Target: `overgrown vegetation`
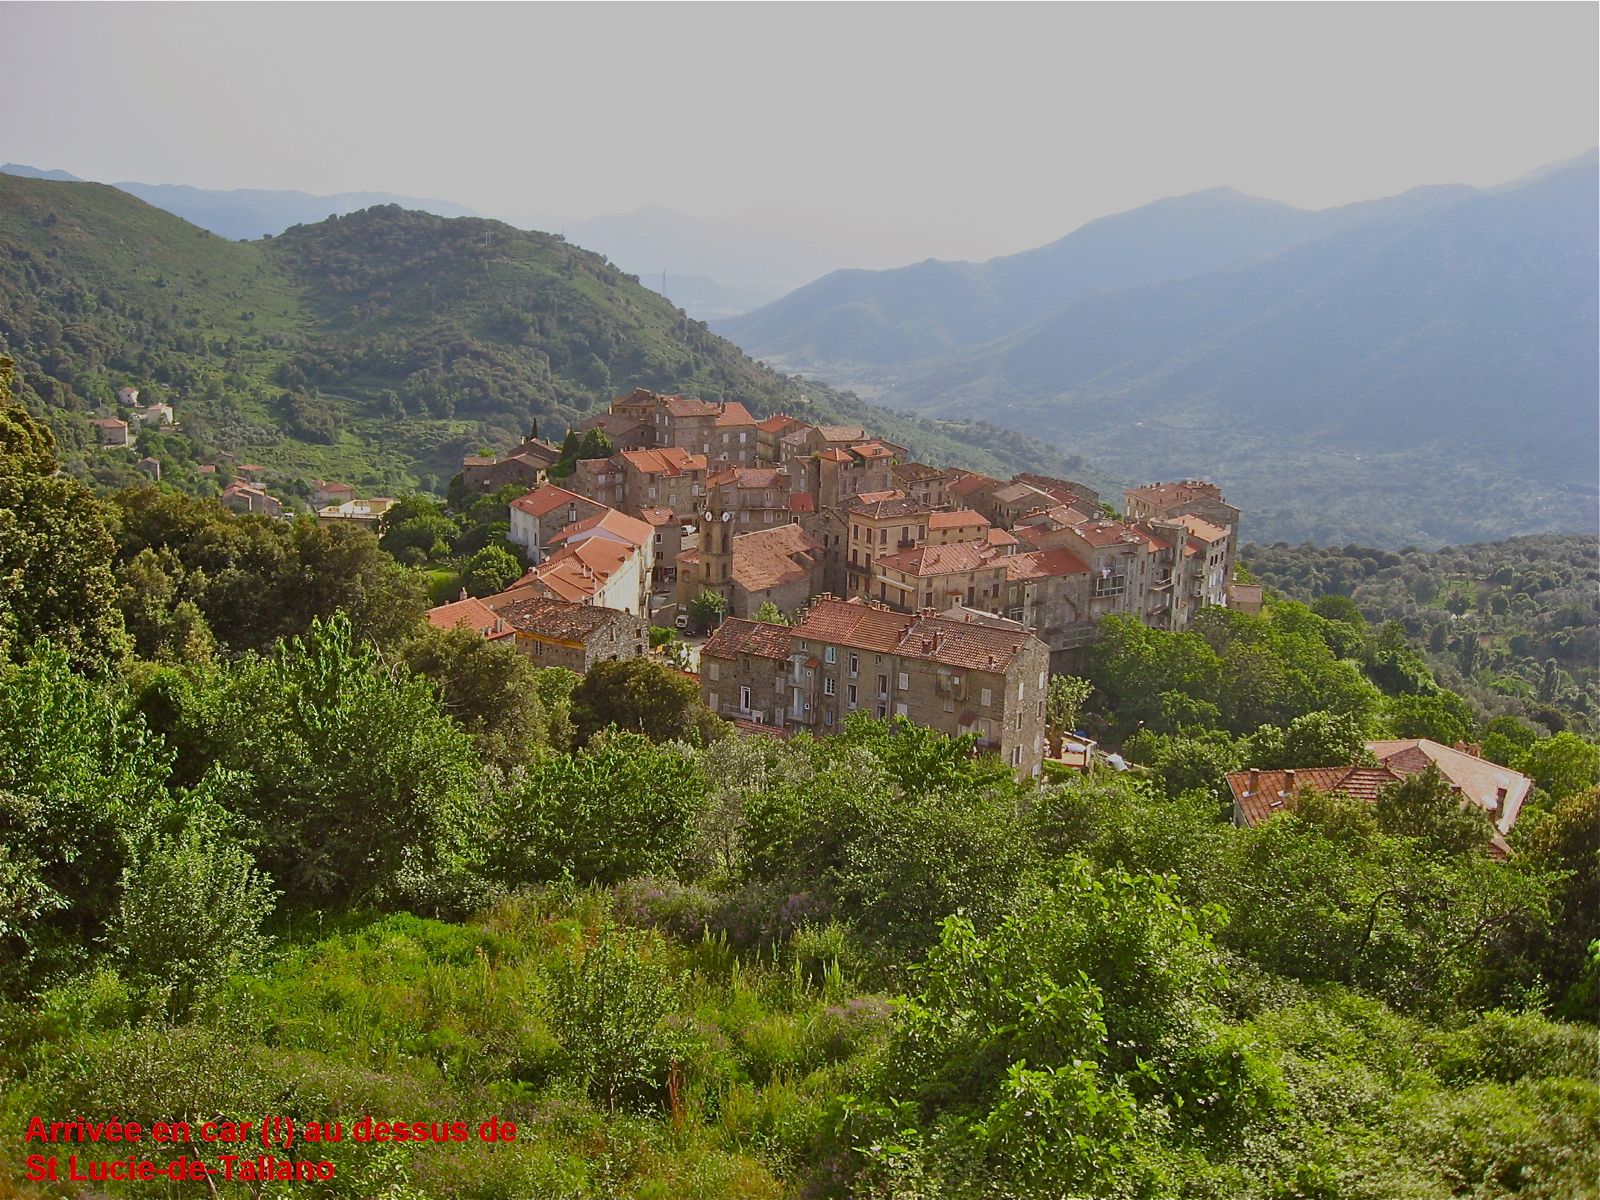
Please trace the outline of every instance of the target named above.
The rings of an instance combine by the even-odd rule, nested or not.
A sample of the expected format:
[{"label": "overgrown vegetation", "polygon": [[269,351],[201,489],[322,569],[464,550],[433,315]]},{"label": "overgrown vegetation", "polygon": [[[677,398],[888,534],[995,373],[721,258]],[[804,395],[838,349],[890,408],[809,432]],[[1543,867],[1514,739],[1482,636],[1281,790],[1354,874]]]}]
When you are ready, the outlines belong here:
[{"label": "overgrown vegetation", "polygon": [[[1111,622],[1084,681],[1060,680],[1048,705],[1055,729],[1090,724],[1154,764],[1148,772],[1025,782],[963,740],[857,716],[828,739],[730,737],[680,674],[648,660],[607,664],[587,677],[536,668],[510,648],[419,622],[414,574],[361,532],[319,543],[310,525],[228,515],[213,503],[152,491],[101,502],[57,476],[48,432],[14,409],[0,421],[0,532],[0,545],[0,1154],[9,1195],[73,1195],[70,1185],[25,1181],[27,1116],[159,1119],[285,1114],[298,1120],[515,1121],[515,1143],[323,1144],[329,1197],[929,1197],[1582,1197],[1600,1170],[1595,1015],[1600,999],[1600,750],[1574,734],[1482,728],[1394,631],[1282,601],[1257,618],[1217,611],[1182,635]],[[1343,761],[1371,733],[1451,719],[1539,779],[1506,861],[1485,853],[1488,828],[1427,773],[1383,793],[1375,806],[1311,798],[1255,829],[1235,829],[1218,804],[1218,775],[1234,757]],[[141,1195],[155,1184],[110,1184],[94,1194]],[[52,580],[90,581],[63,598]]]}]

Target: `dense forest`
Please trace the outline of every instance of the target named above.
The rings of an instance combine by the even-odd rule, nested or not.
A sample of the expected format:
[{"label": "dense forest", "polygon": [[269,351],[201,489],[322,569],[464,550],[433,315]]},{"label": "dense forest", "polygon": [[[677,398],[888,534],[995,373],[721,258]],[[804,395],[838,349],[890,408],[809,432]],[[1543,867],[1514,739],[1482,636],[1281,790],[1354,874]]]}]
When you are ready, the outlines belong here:
[{"label": "dense forest", "polygon": [[[19,407],[0,408],[0,1159],[5,1195],[194,1195],[164,1182],[74,1187],[24,1179],[25,1139],[28,1117],[192,1121],[280,1114],[304,1121],[515,1122],[515,1142],[298,1144],[292,1156],[334,1164],[318,1194],[353,1197],[1322,1197],[1583,1197],[1600,1171],[1595,1015],[1600,996],[1600,747],[1570,731],[1479,712],[1440,682],[1395,622],[1373,623],[1346,605],[1274,600],[1260,617],[1214,609],[1189,633],[1109,621],[1082,680],[1058,677],[1051,721],[1094,730],[1140,765],[1132,772],[1018,781],[998,759],[906,723],[855,719],[831,738],[740,738],[701,705],[693,680],[650,659],[602,664],[585,676],[535,667],[512,648],[424,623],[427,577],[406,550],[475,536],[473,519],[416,506],[384,535],[241,515],[170,488],[139,487],[102,500],[61,472],[49,430]],[[1352,761],[1369,736],[1460,735],[1537,779],[1504,860],[1488,854],[1489,826],[1428,773],[1383,791],[1375,804],[1311,797],[1253,830],[1233,827],[1220,791],[1226,768]],[[262,1195],[260,1186],[214,1178],[217,1195]]]},{"label": "dense forest", "polygon": [[[449,219],[390,206],[364,210],[251,243],[225,241],[111,187],[0,176],[0,351],[18,361],[15,398],[51,425],[69,471],[109,489],[138,479],[127,451],[96,451],[87,418],[114,410],[117,387],[138,386],[144,400],[173,400],[181,428],[143,433],[138,450],[161,461],[164,478],[198,494],[214,493],[236,461],[266,465],[288,499],[313,478],[338,478],[372,494],[399,495],[422,489],[442,496],[463,455],[513,446],[535,424],[549,437],[636,386],[744,402],[761,415],[784,409],[809,420],[862,423],[932,461],[1007,474],[1029,470],[1083,475],[1084,463],[985,423],[924,421],[891,413],[808,381],[785,378],[759,365],[598,255],[551,236],[481,219]],[[201,478],[195,467],[218,464],[221,475]]]},{"label": "dense forest", "polygon": [[1246,545],[1241,558],[1259,581],[1289,597],[1347,612],[1349,603],[1369,622],[1398,622],[1442,682],[1467,698],[1479,715],[1514,714],[1555,729],[1595,730],[1600,711],[1600,554],[1593,535],[1527,537],[1427,552],[1413,547],[1397,552],[1352,545],[1336,548]]}]

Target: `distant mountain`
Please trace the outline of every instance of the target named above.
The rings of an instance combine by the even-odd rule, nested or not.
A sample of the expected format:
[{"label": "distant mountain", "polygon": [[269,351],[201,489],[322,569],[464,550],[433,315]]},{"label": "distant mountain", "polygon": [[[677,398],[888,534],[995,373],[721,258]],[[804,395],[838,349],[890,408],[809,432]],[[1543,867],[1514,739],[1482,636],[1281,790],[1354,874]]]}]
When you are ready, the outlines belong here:
[{"label": "distant mountain", "polygon": [[599,256],[555,236],[476,218],[448,219],[386,205],[289,229],[268,241],[227,241],[108,185],[33,180],[0,173],[0,352],[17,358],[23,402],[50,420],[70,469],[112,483],[131,476],[131,456],[93,452],[88,417],[115,406],[115,388],[129,384],[177,403],[182,430],[162,440],[167,463],[216,461],[223,452],[267,466],[278,480],[339,478],[382,495],[443,488],[466,454],[512,444],[534,423],[553,436],[612,397],[638,386],[745,402],[763,414],[780,409],[821,422],[863,423],[935,459],[990,471],[1073,471],[1078,464],[996,428],[906,418],[762,367]]},{"label": "distant mountain", "polygon": [[1131,477],[1211,474],[1246,508],[1249,537],[1428,544],[1593,527],[1597,464],[1597,170],[1593,153],[1500,188],[1431,187],[1381,201],[1311,214],[1227,192],[1199,193],[1096,222],[1048,247],[984,264],[929,263],[899,271],[835,273],[759,311],[716,326],[760,358],[836,383],[868,383],[883,402],[944,417],[975,415],[1035,434]]},{"label": "distant mountain", "polygon": [[[310,223],[380,205],[394,205],[448,217],[477,215],[471,209],[446,201],[415,198],[380,192],[365,192],[319,195],[291,190],[264,190],[256,189],[212,190],[174,184],[153,184],[124,181],[109,184],[204,229],[232,240],[248,240],[280,233],[294,225]],[[7,163],[0,167],[0,173],[57,181],[80,182],[79,178],[61,170],[44,171],[21,164]]]}]

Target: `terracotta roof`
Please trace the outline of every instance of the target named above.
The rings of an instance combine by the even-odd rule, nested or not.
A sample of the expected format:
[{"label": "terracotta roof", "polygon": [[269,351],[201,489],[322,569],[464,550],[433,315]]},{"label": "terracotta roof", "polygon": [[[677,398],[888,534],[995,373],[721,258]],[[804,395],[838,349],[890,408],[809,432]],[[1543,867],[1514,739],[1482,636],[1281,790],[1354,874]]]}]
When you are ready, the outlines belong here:
[{"label": "terracotta roof", "polygon": [[897,489],[858,493],[853,497],[853,501],[869,503],[886,500],[905,498],[906,493]]},{"label": "terracotta roof", "polygon": [[804,425],[799,419],[785,414],[779,413],[768,417],[756,424],[757,429],[763,432],[781,435]]},{"label": "terracotta roof", "polygon": [[826,425],[818,427],[819,434],[826,442],[857,443],[865,443],[869,437],[868,432],[864,426],[845,425]]},{"label": "terracotta roof", "polygon": [[635,548],[599,537],[591,537],[580,542],[562,547],[518,581],[517,588],[530,587],[572,602],[582,602],[592,599],[613,575],[636,553]]},{"label": "terracotta roof", "polygon": [[[1340,781],[1359,769],[1347,766],[1302,768],[1291,771],[1281,770],[1239,771],[1228,774],[1227,780],[1245,824],[1252,827],[1274,815],[1293,809],[1294,793],[1307,788],[1315,792],[1330,793],[1339,790]],[[1252,789],[1252,777],[1256,783]]]},{"label": "terracotta roof", "polygon": [[674,417],[697,417],[711,415],[717,410],[715,405],[698,398],[687,397],[680,395],[660,395],[656,397],[663,409]]},{"label": "terracotta roof", "polygon": [[603,512],[596,514],[567,527],[550,539],[552,544],[565,542],[572,543],[582,535],[600,533],[608,534],[633,546],[640,547],[650,542],[653,537],[653,529],[645,522],[607,507]]},{"label": "terracotta roof", "polygon": [[789,477],[785,471],[772,467],[730,467],[708,478],[707,487],[734,486],[738,488],[751,488],[766,489],[773,488],[788,489]]},{"label": "terracotta roof", "polygon": [[672,523],[677,519],[672,509],[659,506],[651,506],[639,509],[638,518],[651,526],[656,527]]},{"label": "terracotta roof", "polygon": [[999,548],[1014,547],[1020,544],[1019,539],[1005,529],[996,527],[990,527],[984,531],[984,541],[990,546]]},{"label": "terracotta roof", "polygon": [[1005,556],[1001,561],[1005,564],[1008,580],[1033,579],[1089,573],[1090,568],[1069,551],[1062,547]]},{"label": "terracotta roof", "polygon": [[940,545],[928,545],[875,559],[875,566],[919,577],[927,577],[992,568],[999,569],[1004,566],[1005,556],[996,556],[990,548],[979,542],[959,542]]},{"label": "terracotta roof", "polygon": [[1221,501],[1221,491],[1214,485],[1193,480],[1180,483],[1156,483],[1144,487],[1129,489],[1124,494],[1128,497],[1138,497],[1158,507],[1165,508],[1202,499]]},{"label": "terracotta roof", "polygon": [[729,719],[725,717],[738,733],[749,736],[758,736],[782,741],[791,737],[795,731],[792,727],[771,725],[738,717]]},{"label": "terracotta roof", "polygon": [[1136,545],[1144,542],[1144,538],[1130,527],[1118,521],[1102,520],[1081,524],[1073,527],[1078,536],[1095,548],[1105,548],[1123,545]]},{"label": "terracotta roof", "polygon": [[781,661],[787,660],[791,652],[791,629],[787,626],[728,617],[701,648],[701,656],[732,660],[740,654],[749,654],[759,657]]},{"label": "terracotta roof", "polygon": [[1003,503],[1009,503],[1033,499],[1038,507],[1048,507],[1050,502],[1056,500],[1053,496],[1030,484],[1014,482],[994,491],[993,495],[996,500]]},{"label": "terracotta roof", "polygon": [[839,462],[849,462],[851,457],[842,450],[834,448],[826,448],[817,454],[818,458],[826,461]]},{"label": "terracotta roof", "polygon": [[111,429],[116,428],[127,429],[127,422],[114,418],[96,418],[89,421],[90,424],[97,427]]},{"label": "terracotta roof", "polygon": [[596,503],[548,482],[512,501],[510,506],[536,517],[541,517],[562,506],[576,503],[588,507]]},{"label": "terracotta roof", "polygon": [[951,482],[948,489],[952,495],[963,498],[982,490],[1001,486],[1001,481],[979,474],[969,474]]},{"label": "terracotta roof", "polygon": [[856,456],[865,459],[893,458],[893,454],[880,443],[870,442],[850,447],[850,452]]},{"label": "terracotta roof", "polygon": [[1227,530],[1192,514],[1184,514],[1175,518],[1175,522],[1183,525],[1189,530],[1190,536],[1209,543],[1225,539],[1229,536]]},{"label": "terracotta roof", "polygon": [[917,482],[944,478],[946,472],[942,469],[916,462],[904,462],[893,465],[892,472],[895,479],[910,482]]},{"label": "terracotta roof", "polygon": [[927,523],[929,530],[954,528],[968,526],[990,526],[991,522],[981,514],[971,509],[958,509],[960,510],[934,512],[929,515]]},{"label": "terracotta roof", "polygon": [[561,599],[540,596],[516,601],[499,610],[498,616],[515,630],[535,635],[570,641],[584,642],[596,630],[625,615],[618,610],[596,605],[572,603]]},{"label": "terracotta roof", "polygon": [[927,515],[932,511],[927,504],[913,498],[901,496],[884,499],[867,499],[858,495],[848,506],[848,511],[853,514],[859,514],[871,519],[888,519]]},{"label": "terracotta roof", "polygon": [[735,582],[749,592],[763,591],[785,584],[809,579],[823,549],[822,545],[795,523],[737,535],[732,538],[732,574]]},{"label": "terracotta roof", "polygon": [[754,424],[754,417],[742,403],[729,401],[717,415],[714,425],[718,427]]},{"label": "terracotta roof", "polygon": [[790,492],[788,499],[788,508],[793,513],[816,513],[816,498],[808,492]]},{"label": "terracotta roof", "polygon": [[427,611],[426,618],[431,626],[443,630],[464,627],[490,637],[498,621],[497,614],[480,599],[468,598],[435,607]]},{"label": "terracotta roof", "polygon": [[791,631],[798,638],[834,643],[858,649],[917,658],[956,667],[1002,673],[1030,644],[1042,647],[1038,639],[1029,634],[938,617],[894,612],[884,607],[824,597],[816,602],[803,621]]},{"label": "terracotta roof", "polygon": [[691,454],[675,446],[655,449],[623,451],[617,456],[636,469],[647,474],[660,474],[672,476],[706,470],[707,462],[704,456]]},{"label": "terracotta roof", "polygon": [[608,411],[594,415],[581,422],[578,428],[585,431],[591,428],[599,428],[614,440],[633,431],[646,428],[644,424],[633,417]]},{"label": "terracotta roof", "polygon": [[1367,747],[1386,768],[1402,776],[1418,773],[1432,763],[1437,765],[1442,775],[1468,799],[1495,818],[1501,833],[1510,831],[1533,785],[1529,777],[1476,756],[1427,739],[1406,739],[1368,742]]}]

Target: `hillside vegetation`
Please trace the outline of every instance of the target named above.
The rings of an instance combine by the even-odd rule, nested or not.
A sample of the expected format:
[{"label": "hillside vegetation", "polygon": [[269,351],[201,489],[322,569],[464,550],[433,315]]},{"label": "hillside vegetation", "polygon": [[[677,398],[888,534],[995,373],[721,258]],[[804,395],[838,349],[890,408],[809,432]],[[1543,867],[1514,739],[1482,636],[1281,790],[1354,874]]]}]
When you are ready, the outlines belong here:
[{"label": "hillside vegetation", "polygon": [[[24,1140],[29,1120],[294,1120],[301,1139],[277,1156],[331,1164],[316,1193],[343,1199],[661,1198],[1263,1200],[1585,1196],[1600,1165],[1600,1103],[1593,1020],[1600,983],[1600,747],[1571,733],[1478,721],[1388,629],[1279,600],[1260,616],[1213,608],[1184,633],[1113,616],[1066,704],[1147,765],[1135,772],[1023,779],[972,741],[856,714],[829,737],[742,738],[703,705],[691,679],[648,658],[600,663],[582,678],[470,633],[427,626],[420,578],[365,531],[233,514],[212,501],[153,486],[100,499],[58,468],[48,431],[15,405],[0,409],[0,1192],[32,1199],[194,1194],[157,1183],[30,1178],[29,1157],[98,1151]],[[1493,826],[1432,774],[1415,775],[1367,802],[1308,799],[1253,829],[1234,828],[1220,799],[1227,765],[1349,761],[1369,735],[1439,729],[1445,721],[1536,776],[1505,860],[1488,853]],[[420,1127],[434,1140],[358,1141],[362,1119]],[[284,1191],[222,1176],[210,1182],[222,1200]],[[484,1144],[475,1132],[492,1118],[516,1124],[517,1140]],[[309,1143],[306,1122],[340,1122],[340,1141]],[[193,1143],[180,1151],[222,1164],[230,1146]],[[118,1143],[111,1158],[169,1153]]]},{"label": "hillside vegetation", "polygon": [[114,406],[115,388],[130,384],[178,403],[181,432],[153,435],[148,446],[180,480],[204,488],[186,469],[224,452],[272,468],[276,479],[340,478],[374,492],[443,491],[463,455],[514,444],[533,422],[551,434],[636,386],[745,402],[758,411],[864,423],[934,459],[995,471],[1066,470],[1059,453],[993,428],[955,422],[947,429],[884,413],[818,385],[786,379],[765,369],[596,255],[548,235],[472,218],[448,219],[387,206],[290,229],[276,239],[230,243],[107,186],[0,177],[0,350],[18,359],[19,399],[50,421],[70,470],[111,485],[132,482],[131,455],[93,451],[86,418]]},{"label": "hillside vegetation", "polygon": [[836,383],[864,384],[881,401],[937,415],[977,414],[1064,446],[1124,475],[1147,479],[1203,474],[1224,481],[1258,539],[1432,545],[1591,527],[1599,472],[1596,355],[1596,165],[1590,154],[1502,188],[1427,188],[1387,200],[1310,214],[1228,193],[1199,193],[1096,222],[1049,247],[983,264],[926,263],[896,271],[835,273],[759,311],[717,326],[754,354]]},{"label": "hillside vegetation", "polygon": [[1600,553],[1592,536],[1546,536],[1448,548],[1434,553],[1409,548],[1398,553],[1353,545],[1336,548],[1246,545],[1241,558],[1256,579],[1285,595],[1309,603],[1346,596],[1369,622],[1398,621],[1440,680],[1490,713],[1520,715],[1552,726],[1594,730],[1600,706]]}]

